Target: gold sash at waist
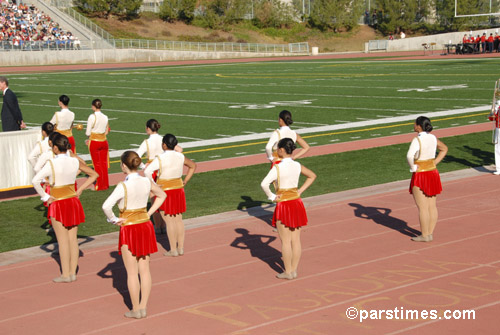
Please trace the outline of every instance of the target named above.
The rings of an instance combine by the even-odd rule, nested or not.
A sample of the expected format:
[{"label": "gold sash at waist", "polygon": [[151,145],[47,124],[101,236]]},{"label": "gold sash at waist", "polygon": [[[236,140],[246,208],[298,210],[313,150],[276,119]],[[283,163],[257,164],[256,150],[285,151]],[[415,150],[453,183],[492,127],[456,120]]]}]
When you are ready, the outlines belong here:
[{"label": "gold sash at waist", "polygon": [[55,131],[67,137],[70,137],[74,135],[72,135],[72,131],[71,129],[63,130],[56,129]]},{"label": "gold sash at waist", "polygon": [[61,200],[71,198],[76,196],[75,187],[74,183],[69,185],[55,186],[51,187],[50,191],[50,195],[56,199],[57,200]]},{"label": "gold sash at waist", "polygon": [[417,166],[417,172],[422,172],[431,171],[436,169],[436,166],[434,162],[434,159],[428,159],[430,160],[426,160],[418,161],[420,160],[415,161],[415,163]]},{"label": "gold sash at waist", "polygon": [[147,213],[147,209],[145,208],[140,208],[142,209],[126,210],[120,213],[120,218],[124,218],[127,220],[121,224],[124,226],[143,223],[149,221],[150,219]]},{"label": "gold sash at waist", "polygon": [[101,133],[91,133],[90,137],[88,138],[92,141],[98,141],[102,142],[106,141],[106,135],[105,133],[99,134]]},{"label": "gold sash at waist", "polygon": [[288,201],[298,199],[300,198],[300,196],[297,188],[292,188],[288,189],[279,189],[276,194],[280,196],[279,200],[277,200],[277,202]]},{"label": "gold sash at waist", "polygon": [[184,186],[182,179],[183,178],[175,178],[173,179],[161,179],[157,180],[157,184],[164,190],[168,190],[177,189],[183,188]]}]

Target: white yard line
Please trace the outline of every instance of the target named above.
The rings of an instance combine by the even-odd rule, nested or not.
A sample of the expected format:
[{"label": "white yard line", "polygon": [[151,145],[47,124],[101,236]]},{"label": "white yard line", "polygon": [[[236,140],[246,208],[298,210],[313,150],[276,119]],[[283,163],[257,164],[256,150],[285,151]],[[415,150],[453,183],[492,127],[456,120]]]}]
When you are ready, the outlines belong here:
[{"label": "white yard line", "polygon": [[[108,111],[112,112],[121,113],[144,114],[153,115],[172,116],[183,117],[202,118],[213,119],[219,119],[230,120],[245,121],[268,122],[273,123],[277,125],[277,119],[258,119],[238,117],[211,116],[196,115],[188,114],[165,113],[157,112],[138,111],[128,110],[106,109],[105,108],[104,112]],[[303,122],[298,121],[293,124],[300,125],[298,124],[309,125],[323,126],[328,125],[321,123]],[[41,107],[53,107],[52,105],[34,104],[28,104],[22,103],[21,105]],[[90,110],[85,107],[72,107],[71,109],[78,110]],[[273,131],[277,128],[268,128],[269,131]]]},{"label": "white yard line", "polygon": [[[296,132],[300,134],[306,134],[333,131],[371,126],[388,124],[415,120],[416,115],[407,115],[394,117],[355,122],[351,122],[346,124],[339,124],[298,129]],[[268,132],[245,135],[241,135],[216,139],[196,141],[189,142],[180,144],[184,149],[191,148],[225,144],[264,139],[269,138],[270,134]],[[457,115],[484,111],[488,111],[492,108],[489,104],[484,106],[454,110],[441,111],[437,112],[423,113],[427,117],[431,118],[453,115]],[[114,152],[110,152],[110,157],[119,157],[125,150],[119,150]],[[90,155],[86,155],[83,159],[90,160]]]},{"label": "white yard line", "polygon": [[[420,100],[451,101],[455,102],[457,98],[427,97],[423,96],[419,97],[414,96],[376,95],[360,95],[338,94],[303,93],[300,96],[315,97],[342,98],[377,99],[402,100]],[[167,92],[187,92],[212,93],[250,95],[268,95],[275,96],[279,95],[289,97],[296,97],[298,93],[280,92],[264,92],[242,91],[226,91],[216,90],[218,91],[183,89],[156,89]],[[93,86],[93,88],[128,90],[132,90],[137,91],[141,88],[130,87]],[[179,101],[174,99],[165,99],[141,97],[134,97],[134,99],[156,100]],[[130,97],[124,94],[118,93],[113,96],[108,96],[113,98],[120,97],[130,99]],[[29,91],[20,91],[25,92],[45,94],[56,94],[58,93]],[[216,102],[206,101],[210,103],[239,104],[247,104],[245,103],[236,103]],[[468,99],[468,101],[476,101],[480,102],[486,99]],[[73,88],[78,87],[85,88],[89,86],[77,85],[72,85]],[[47,85],[29,85],[33,87],[47,87]],[[52,87],[66,87],[66,85],[49,85]],[[72,94],[76,96],[86,96],[88,95],[76,94]],[[142,88],[143,90],[152,90],[149,88]],[[395,86],[394,91],[398,90]],[[192,101],[195,102],[204,102],[202,101]],[[178,100],[182,102],[186,100]]]}]

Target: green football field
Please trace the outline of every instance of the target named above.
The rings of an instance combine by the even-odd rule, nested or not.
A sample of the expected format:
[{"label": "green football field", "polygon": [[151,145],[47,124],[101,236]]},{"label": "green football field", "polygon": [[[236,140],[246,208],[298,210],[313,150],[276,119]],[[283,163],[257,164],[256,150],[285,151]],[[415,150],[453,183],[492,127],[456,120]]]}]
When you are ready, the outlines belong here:
[{"label": "green football field", "polygon": [[[103,100],[103,110],[109,117],[112,130],[108,138],[112,155],[126,149],[135,149],[146,138],[145,123],[148,118],[156,118],[162,123],[161,134],[170,132],[178,136],[187,156],[197,161],[201,161],[262,153],[270,133],[278,126],[277,117],[282,108],[291,110],[295,121],[293,126],[312,146],[412,132],[413,120],[420,115],[430,116],[435,127],[442,128],[485,122],[492,100],[494,83],[500,76],[497,70],[500,59],[401,61],[357,60],[296,61],[163,67],[107,71],[91,71],[9,75],[10,86],[18,96],[25,119],[29,126],[38,127],[58,110],[57,97],[64,93],[71,97],[70,109],[76,113],[76,123],[84,123],[91,112],[90,104],[95,97]],[[410,178],[405,158],[408,143],[398,145],[301,159],[301,163],[318,173],[318,179],[307,192],[306,197]],[[269,169],[268,163],[255,166],[196,174],[186,189],[188,208],[185,218],[268,205],[259,184]],[[0,202],[0,209],[9,225],[0,225],[0,252],[54,242],[54,235],[48,229],[45,210],[37,197]],[[451,149],[438,168],[443,172],[493,164],[493,150],[490,131],[442,139]],[[115,226],[106,223],[101,207],[112,189],[102,192],[85,191],[81,198],[87,217],[79,232],[82,236],[92,236],[117,230]],[[74,131],[79,155],[89,154],[83,143],[84,132]],[[118,172],[119,164],[113,163],[110,172]],[[19,208],[27,210],[19,217]],[[112,162],[118,161],[116,154]]]},{"label": "green football field", "polygon": [[[103,111],[110,119],[111,133],[108,138],[110,145],[112,162],[116,162],[121,150],[137,148],[146,137],[145,124],[149,118],[155,118],[162,124],[161,135],[170,132],[177,136],[187,155],[196,161],[201,161],[239,156],[263,152],[266,141],[273,129],[277,128],[278,113],[283,109],[291,110],[295,122],[291,128],[298,130],[311,145],[317,145],[410,132],[413,118],[420,115],[429,115],[437,127],[448,127],[486,121],[485,115],[491,105],[494,82],[499,78],[500,58],[464,60],[428,60],[422,61],[361,59],[347,60],[293,61],[174,66],[120,70],[82,71],[10,75],[10,86],[18,96],[24,117],[29,126],[36,127],[49,120],[57,109],[58,95],[65,94],[71,98],[70,108],[76,115],[76,123],[85,123],[91,111],[91,102],[95,97],[103,100]],[[89,154],[84,145],[85,132],[74,130],[78,154]],[[118,164],[112,164],[112,171],[117,171]],[[443,115],[434,114],[445,111]]]}]

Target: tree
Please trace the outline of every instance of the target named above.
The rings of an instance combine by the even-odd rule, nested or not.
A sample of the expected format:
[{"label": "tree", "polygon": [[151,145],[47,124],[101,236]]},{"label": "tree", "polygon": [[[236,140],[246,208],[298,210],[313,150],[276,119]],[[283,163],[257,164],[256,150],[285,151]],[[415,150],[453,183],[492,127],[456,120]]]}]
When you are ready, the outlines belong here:
[{"label": "tree", "polygon": [[102,16],[106,18],[111,14],[122,16],[129,18],[137,15],[143,0],[110,0],[106,1],[102,0],[74,0],[74,5],[78,7],[82,12],[99,16]]},{"label": "tree", "polygon": [[277,28],[290,27],[293,23],[299,19],[299,14],[293,5],[285,3],[279,0],[256,0],[254,3],[254,23],[262,28],[273,27]]},{"label": "tree", "polygon": [[355,27],[365,8],[365,0],[315,0],[312,6],[311,14],[309,18],[309,24],[312,26],[322,30],[326,30],[331,29],[338,32],[340,29],[350,30]]},{"label": "tree", "polygon": [[248,9],[251,4],[251,2],[244,0],[201,0],[200,10],[201,8],[201,19],[207,27],[214,29],[220,29],[225,27],[226,25],[231,24],[243,19],[244,15],[248,13]]},{"label": "tree", "polygon": [[193,20],[197,0],[164,0],[160,8],[159,15],[163,20],[173,22],[171,21],[180,20],[188,23]]}]

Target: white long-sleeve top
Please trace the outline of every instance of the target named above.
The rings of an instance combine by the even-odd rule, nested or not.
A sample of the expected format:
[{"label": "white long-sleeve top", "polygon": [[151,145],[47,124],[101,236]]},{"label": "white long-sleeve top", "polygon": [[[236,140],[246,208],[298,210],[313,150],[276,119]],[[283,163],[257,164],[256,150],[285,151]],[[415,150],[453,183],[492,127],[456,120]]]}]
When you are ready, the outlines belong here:
[{"label": "white long-sleeve top", "polygon": [[[148,161],[153,160],[157,155],[161,155],[164,151],[162,145],[162,136],[158,134],[151,134],[148,139],[144,140],[136,151],[136,152],[141,158],[146,152]],[[141,164],[139,168],[144,169],[145,164]]]},{"label": "white long-sleeve top", "polygon": [[[146,208],[148,202],[151,189],[151,182],[148,178],[140,176],[138,173],[132,173],[128,175],[123,183],[127,189],[126,208],[128,210]],[[112,210],[113,206],[118,203],[119,210],[124,210],[125,198],[125,190],[121,182],[115,188],[111,195],[107,198],[102,207],[103,210],[109,222],[115,222],[119,219],[114,214]]]},{"label": "white long-sleeve top", "polygon": [[86,136],[90,136],[91,134],[92,133],[103,134],[106,132],[108,125],[108,117],[100,111],[95,111],[94,113],[90,115],[87,121]]},{"label": "white long-sleeve top", "polygon": [[56,157],[52,150],[50,150],[41,154],[38,158],[34,167],[34,172],[37,173],[40,171],[47,162],[49,160]]},{"label": "white long-sleeve top", "polygon": [[67,130],[71,129],[71,127],[74,121],[74,113],[72,112],[68,109],[61,109],[61,111],[57,112],[55,112],[51,120],[49,121],[54,125],[56,125],[57,130]]},{"label": "white long-sleeve top", "polygon": [[183,169],[185,158],[183,154],[172,150],[168,150],[154,158],[154,159],[148,166],[144,171],[145,176],[152,180],[152,175],[154,171],[159,170],[162,172],[158,175],[160,179],[168,179],[181,178],[183,173]]},{"label": "white long-sleeve top", "polygon": [[437,142],[437,138],[433,135],[426,132],[420,132],[417,137],[412,140],[410,147],[407,153],[407,160],[410,167],[410,172],[417,172],[417,166],[414,162],[417,160],[427,160],[436,158]]},{"label": "white long-sleeve top", "polygon": [[28,159],[30,163],[34,168],[35,166],[40,155],[41,155],[45,152],[50,151],[51,149],[48,143],[48,137],[38,142],[37,142],[28,156]]},{"label": "white long-sleeve top", "polygon": [[268,156],[269,160],[273,161],[274,157],[273,156],[273,151],[277,151],[277,146],[279,141],[284,138],[288,138],[292,139],[294,143],[295,143],[297,139],[297,135],[295,131],[291,130],[288,126],[283,126],[273,132],[265,148],[267,156]]},{"label": "white long-sleeve top", "polygon": [[69,156],[65,153],[56,156],[49,160],[53,163],[47,162],[40,171],[36,174],[32,180],[33,185],[35,189],[40,196],[42,201],[47,201],[50,197],[40,185],[40,181],[48,177],[51,185],[56,186],[60,186],[74,184],[79,170],[79,159]]},{"label": "white long-sleeve top", "polygon": [[[297,188],[301,171],[301,164],[295,161],[290,158],[284,158],[278,165],[274,165],[272,169],[268,173],[261,183],[261,187],[266,194],[269,200],[273,201],[276,199],[276,195],[270,189],[269,185],[274,181],[279,180],[278,185],[279,189],[284,189]],[[278,174],[278,169],[279,171],[279,177]]]}]

